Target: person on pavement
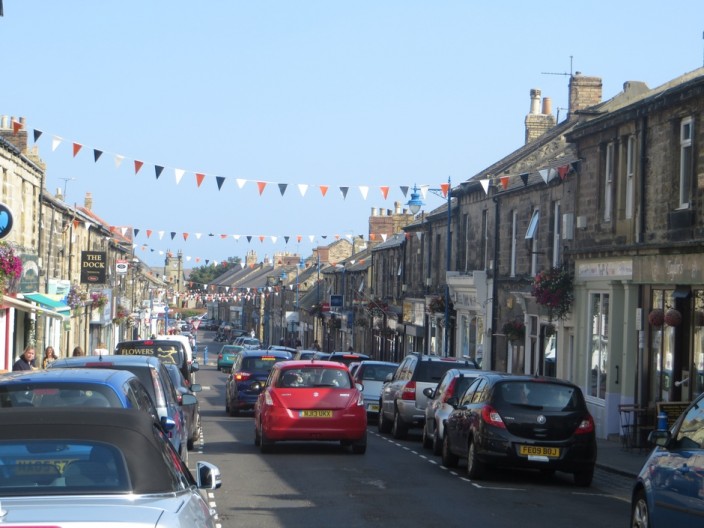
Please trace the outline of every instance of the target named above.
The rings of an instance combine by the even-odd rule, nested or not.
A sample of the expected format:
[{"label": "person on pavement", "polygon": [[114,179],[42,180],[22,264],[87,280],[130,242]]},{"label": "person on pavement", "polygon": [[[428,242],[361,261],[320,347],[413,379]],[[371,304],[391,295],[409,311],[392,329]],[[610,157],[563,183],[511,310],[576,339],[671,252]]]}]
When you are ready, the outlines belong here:
[{"label": "person on pavement", "polygon": [[24,350],[21,356],[17,360],[14,364],[12,370],[15,371],[28,371],[37,369],[34,365],[35,355],[35,348],[28,345]]}]

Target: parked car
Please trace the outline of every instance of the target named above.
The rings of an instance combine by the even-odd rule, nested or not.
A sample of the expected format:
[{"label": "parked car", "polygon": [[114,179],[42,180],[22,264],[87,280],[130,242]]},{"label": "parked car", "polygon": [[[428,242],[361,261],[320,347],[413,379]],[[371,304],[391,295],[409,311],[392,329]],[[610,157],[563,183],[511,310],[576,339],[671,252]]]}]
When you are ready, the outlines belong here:
[{"label": "parked car", "polygon": [[14,526],[89,526],[97,528],[105,526],[168,526],[176,528],[216,528],[217,518],[200,489],[217,489],[222,485],[219,468],[206,462],[196,462],[195,478],[180,459],[151,416],[136,409],[83,409],[78,414],[74,409],[58,408],[20,408],[3,410],[0,432],[0,458],[3,463],[0,473],[3,525]]},{"label": "parked car", "polygon": [[192,450],[196,441],[200,438],[201,428],[201,422],[199,408],[199,403],[196,394],[202,391],[202,385],[195,383],[188,384],[181,372],[176,365],[167,363],[165,366],[176,390],[177,400],[182,408],[186,425],[187,435],[187,449]]},{"label": "parked car", "polygon": [[0,408],[31,407],[105,407],[132,408],[145,411],[155,419],[159,419],[158,413],[148,392],[137,376],[131,372],[107,369],[78,369],[57,369],[13,372],[0,376]]},{"label": "parked car", "polygon": [[453,409],[452,405],[447,401],[452,398],[461,395],[481,371],[474,369],[453,369],[447,371],[437,386],[433,388],[429,387],[423,391],[428,398],[428,403],[425,410],[425,423],[423,429],[422,441],[423,447],[431,449],[436,456],[441,454],[444,431],[444,424]]},{"label": "parked car", "polygon": [[423,427],[425,419],[425,410],[428,398],[423,392],[424,388],[435,387],[442,378],[446,371],[452,368],[476,368],[476,364],[471,359],[465,359],[427,355],[416,353],[410,353],[403,360],[392,375],[388,376],[382,390],[379,404],[380,408],[378,423],[379,432],[384,433],[391,432],[395,438],[400,439],[405,437],[409,429],[413,427]]},{"label": "parked car", "polygon": [[116,344],[114,354],[117,355],[141,355],[157,357],[166,363],[171,363],[176,364],[187,381],[191,383],[191,373],[198,370],[199,367],[197,363],[189,363],[186,349],[182,342],[174,340],[160,339],[148,339],[144,340],[137,340],[121,341]]},{"label": "parked car", "polygon": [[244,347],[241,345],[223,345],[217,357],[217,370],[224,372],[229,372],[231,369],[236,357],[238,353],[242,351]]},{"label": "parked car", "polygon": [[367,444],[367,418],[361,387],[355,385],[346,367],[337,362],[311,360],[299,361],[292,360],[275,363],[267,380],[252,388],[259,391],[254,415],[255,443],[264,453],[269,452],[277,441],[340,441],[343,446],[350,446],[355,454],[365,454]]},{"label": "parked car", "polygon": [[[332,352],[323,358],[330,361],[334,361],[342,363],[348,366],[353,362],[359,362],[371,359],[369,355],[352,352]],[[319,353],[321,358],[323,353]]]},{"label": "parked car", "polygon": [[369,419],[378,419],[379,411],[379,403],[381,392],[384,382],[389,374],[393,374],[398,367],[398,363],[370,360],[365,360],[360,362],[352,374],[353,378],[356,383],[360,383],[363,387],[364,402],[367,413]]},{"label": "parked car", "polygon": [[298,350],[292,359],[299,360],[313,359],[318,352],[319,351],[313,350]]},{"label": "parked car", "polygon": [[700,526],[704,517],[704,393],[692,402],[669,430],[655,430],[650,433],[648,440],[656,446],[643,466],[633,488],[631,502],[631,521],[629,526],[647,528],[667,526]]},{"label": "parked car", "polygon": [[174,422],[174,426],[168,432],[169,437],[177,452],[187,462],[188,457],[187,442],[187,432],[181,407],[178,403],[175,389],[164,364],[161,360],[153,356],[129,355],[103,355],[99,356],[84,356],[58,359],[51,364],[50,369],[67,368],[101,368],[130,371],[138,377],[154,402],[159,418],[166,423]]},{"label": "parked car", "polygon": [[455,467],[460,458],[467,458],[467,474],[470,479],[480,479],[494,466],[534,469],[544,472],[563,471],[573,473],[575,484],[582,487],[591,485],[597,453],[594,421],[588,410],[581,389],[572,383],[554,378],[482,372],[458,399],[452,398],[448,401],[455,406],[445,424],[441,463],[447,467]]},{"label": "parked car", "polygon": [[241,411],[253,409],[259,393],[258,388],[267,378],[274,364],[291,359],[290,352],[270,350],[252,350],[242,350],[237,356],[234,364],[226,381],[226,390],[225,411],[231,416],[237,416]]}]

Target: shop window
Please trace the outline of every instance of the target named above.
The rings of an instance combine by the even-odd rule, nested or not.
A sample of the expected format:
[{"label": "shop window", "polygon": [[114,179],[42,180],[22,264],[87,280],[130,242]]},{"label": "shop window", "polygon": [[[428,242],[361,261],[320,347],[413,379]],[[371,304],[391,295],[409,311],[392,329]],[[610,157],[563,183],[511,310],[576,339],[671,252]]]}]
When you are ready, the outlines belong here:
[{"label": "shop window", "polygon": [[589,374],[588,395],[605,400],[608,376],[608,333],[609,311],[609,293],[591,293],[590,298],[590,311],[591,315],[589,340],[591,352],[588,357],[589,363],[588,370]]}]

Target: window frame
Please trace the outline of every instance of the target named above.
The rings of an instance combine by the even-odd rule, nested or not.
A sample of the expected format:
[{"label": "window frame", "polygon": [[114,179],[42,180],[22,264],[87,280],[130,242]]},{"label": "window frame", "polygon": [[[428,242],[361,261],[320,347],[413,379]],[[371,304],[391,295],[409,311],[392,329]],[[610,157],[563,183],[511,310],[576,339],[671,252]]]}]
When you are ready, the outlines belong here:
[{"label": "window frame", "polygon": [[679,147],[680,151],[679,158],[679,209],[686,209],[690,207],[693,176],[693,149],[694,119],[690,116],[681,120],[679,130]]}]

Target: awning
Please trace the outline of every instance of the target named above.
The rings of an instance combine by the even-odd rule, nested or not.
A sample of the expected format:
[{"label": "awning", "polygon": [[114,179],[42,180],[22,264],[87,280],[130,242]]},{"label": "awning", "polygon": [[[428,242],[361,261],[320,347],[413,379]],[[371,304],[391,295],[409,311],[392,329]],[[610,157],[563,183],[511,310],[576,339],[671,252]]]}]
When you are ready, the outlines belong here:
[{"label": "awning", "polygon": [[35,313],[63,320],[69,315],[65,312],[61,313],[33,304],[27,302],[7,295],[4,295],[0,301],[0,308],[5,307],[10,307],[22,311],[30,313]]},{"label": "awning", "polygon": [[27,293],[23,294],[24,298],[28,299],[54,311],[59,312],[70,312],[70,308],[66,303],[62,301],[60,296],[56,295],[48,295],[36,292],[32,293]]}]

